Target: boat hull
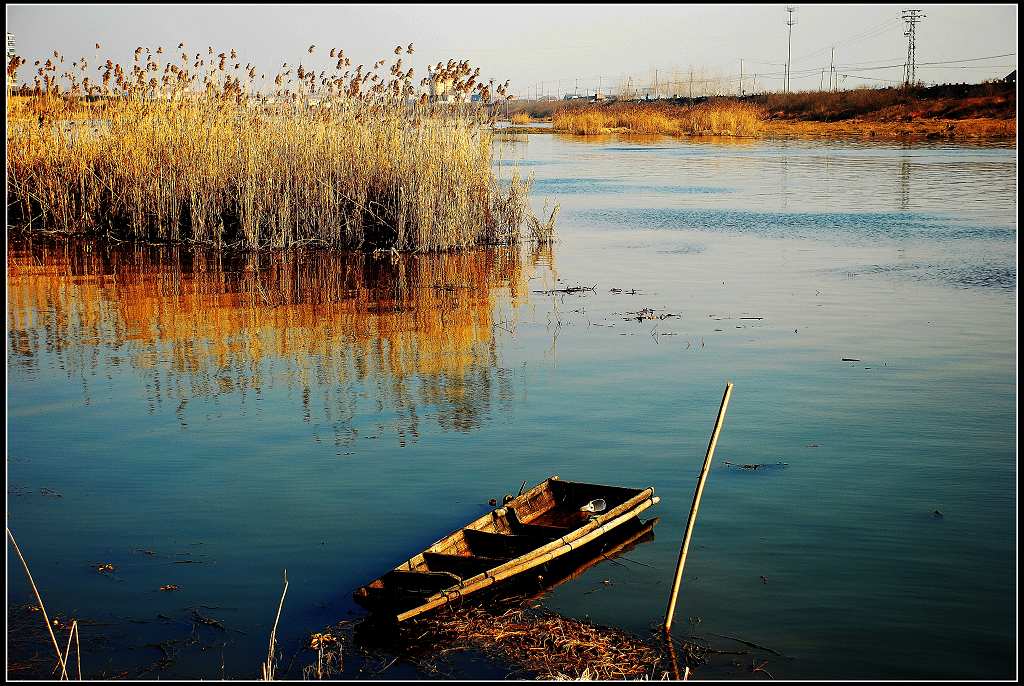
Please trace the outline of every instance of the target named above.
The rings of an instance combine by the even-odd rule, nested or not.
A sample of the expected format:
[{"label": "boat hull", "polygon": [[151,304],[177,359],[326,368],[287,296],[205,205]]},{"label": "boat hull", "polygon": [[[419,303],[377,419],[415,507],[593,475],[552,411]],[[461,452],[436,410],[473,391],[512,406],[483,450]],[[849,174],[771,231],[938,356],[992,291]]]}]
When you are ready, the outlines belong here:
[{"label": "boat hull", "polygon": [[[354,597],[360,604],[379,613],[386,613],[401,622],[506,581],[587,546],[618,527],[635,520],[640,513],[658,502],[652,488],[636,489],[564,481],[554,476],[498,508],[446,536],[381,577],[356,590]],[[605,512],[594,515],[581,508],[594,498],[603,500],[610,506]]]}]

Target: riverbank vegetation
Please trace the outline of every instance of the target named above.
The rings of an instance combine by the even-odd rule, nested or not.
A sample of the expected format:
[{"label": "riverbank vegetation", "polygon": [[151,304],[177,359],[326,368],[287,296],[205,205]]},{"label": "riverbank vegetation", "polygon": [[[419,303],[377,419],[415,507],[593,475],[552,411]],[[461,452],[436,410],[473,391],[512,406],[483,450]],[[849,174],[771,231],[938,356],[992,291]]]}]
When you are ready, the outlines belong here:
[{"label": "riverbank vegetation", "polygon": [[552,117],[553,127],[557,130],[580,135],[594,135],[616,130],[622,130],[643,134],[676,135],[752,136],[759,134],[762,117],[761,111],[758,107],[738,101],[714,100],[690,106],[665,103],[615,103],[610,105],[585,108],[572,107],[555,111]]},{"label": "riverbank vegetation", "polygon": [[[506,85],[482,80],[479,69],[453,60],[428,66],[428,77],[416,83],[414,69],[402,62],[414,49],[397,47],[392,60],[354,66],[341,49],[330,49],[332,68],[321,71],[287,63],[269,80],[234,51],[189,53],[181,43],[176,51],[138,49],[129,68],[108,60],[92,67],[84,57],[67,68],[60,53],[35,66],[35,86],[8,98],[7,161],[8,221],[31,231],[105,237],[118,240],[200,243],[245,249],[280,248],[314,244],[345,248],[429,251],[552,240],[553,217],[533,218],[527,201],[531,182],[514,170],[501,180],[493,171],[490,125],[495,102],[509,98]],[[10,77],[25,63],[15,56],[7,66]]]},{"label": "riverbank vegetation", "polygon": [[550,116],[553,130],[580,135],[594,135],[616,131],[662,135],[777,136],[858,136],[888,138],[914,137],[937,138],[1013,138],[1016,134],[1016,94],[1012,84],[1000,83],[956,84],[923,88],[864,88],[833,92],[771,93],[738,97],[686,98],[650,101],[559,102],[517,103],[513,116],[521,112],[536,116]]},{"label": "riverbank vegetation", "polygon": [[763,108],[765,113],[765,133],[769,135],[802,135],[806,136],[859,135],[868,137],[893,138],[922,136],[928,138],[1013,138],[1016,133],[1016,93],[1012,84],[994,82],[979,84],[953,84],[919,88],[864,88],[834,92],[810,92],[753,96],[749,100]]}]

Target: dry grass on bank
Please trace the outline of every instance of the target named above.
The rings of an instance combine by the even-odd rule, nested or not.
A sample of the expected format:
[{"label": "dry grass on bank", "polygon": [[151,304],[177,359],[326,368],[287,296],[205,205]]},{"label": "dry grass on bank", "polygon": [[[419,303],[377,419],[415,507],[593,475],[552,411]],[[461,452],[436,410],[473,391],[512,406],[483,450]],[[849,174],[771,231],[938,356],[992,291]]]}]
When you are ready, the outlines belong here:
[{"label": "dry grass on bank", "polygon": [[737,101],[721,100],[712,100],[691,106],[656,104],[615,104],[607,106],[575,107],[562,109],[554,113],[552,121],[554,129],[578,135],[595,135],[614,130],[625,130],[635,133],[657,135],[753,136],[759,134],[763,117],[761,109],[754,105]]},{"label": "dry grass on bank", "polygon": [[923,88],[861,88],[832,92],[774,93],[750,97],[751,101],[765,108],[768,119],[831,122],[851,120],[876,121],[907,121],[923,119],[953,120],[970,119],[990,119],[1013,120],[1016,116],[1016,93],[1011,84],[997,83],[953,84]]},{"label": "dry grass on bank", "polygon": [[765,122],[763,129],[765,135],[776,137],[865,138],[882,140],[897,139],[920,139],[933,140],[940,139],[963,140],[1013,139],[1016,135],[1016,120],[981,118],[956,120],[946,119],[912,119],[908,121],[877,121],[856,119],[832,122],[812,121],[774,120]]},{"label": "dry grass on bank", "polygon": [[511,115],[511,123],[516,124],[526,124],[531,123],[532,119],[529,113],[525,112],[516,112]]},{"label": "dry grass on bank", "polygon": [[[492,169],[489,107],[434,102],[414,86],[414,69],[403,66],[399,47],[387,73],[382,59],[370,69],[352,66],[341,50],[330,50],[336,68],[319,72],[285,66],[275,79],[273,93],[263,93],[254,65],[242,67],[236,52],[188,54],[180,44],[177,56],[137,49],[131,69],[105,61],[100,83],[90,82],[91,69],[84,58],[66,70],[58,54],[37,69],[36,90],[29,98],[8,98],[8,220],[31,230],[132,240],[194,242],[251,249],[320,244],[336,247],[432,251],[540,239],[523,226],[530,215],[527,199],[530,183],[513,171],[510,179],[499,180]],[[433,65],[433,73],[462,95],[479,94],[484,102],[506,97],[506,85],[488,85],[466,61]],[[7,71],[14,74],[21,63],[15,57]]]},{"label": "dry grass on bank", "polygon": [[580,679],[585,676],[591,679],[657,679],[668,678],[665,656],[650,644],[624,631],[564,617],[545,609],[511,609],[497,615],[476,606],[438,614],[434,617],[417,621],[416,632],[426,632],[432,640],[442,641],[449,649],[470,648],[501,659],[542,679]]},{"label": "dry grass on bank", "polygon": [[625,131],[641,134],[662,135],[777,136],[867,137],[884,139],[901,138],[1007,139],[1016,136],[1016,93],[1011,83],[986,83],[982,84],[953,84],[923,88],[863,88],[834,92],[771,93],[742,98],[718,97],[697,100],[594,103],[579,104],[571,102],[561,104],[552,117],[555,130],[580,135],[594,135]]}]

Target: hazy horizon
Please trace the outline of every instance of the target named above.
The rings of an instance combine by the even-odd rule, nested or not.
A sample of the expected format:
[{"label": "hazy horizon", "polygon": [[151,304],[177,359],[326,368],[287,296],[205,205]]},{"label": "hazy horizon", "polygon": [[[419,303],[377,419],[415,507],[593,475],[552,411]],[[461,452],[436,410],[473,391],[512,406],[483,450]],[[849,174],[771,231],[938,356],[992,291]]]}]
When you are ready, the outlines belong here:
[{"label": "hazy horizon", "polygon": [[[511,79],[511,91],[521,97],[616,88],[620,85],[713,78],[725,89],[738,89],[742,61],[744,90],[782,90],[787,48],[786,6],[678,5],[412,5],[264,6],[136,5],[8,5],[6,29],[14,34],[17,54],[29,61],[18,81],[32,83],[32,62],[48,58],[57,49],[68,63],[85,56],[95,68],[96,42],[102,44],[98,56],[129,64],[137,46],[173,48],[183,40],[189,53],[238,49],[240,63],[253,62],[262,73],[273,74],[286,62],[320,70],[334,66],[327,54],[332,47],[343,48],[355,66],[391,56],[395,45],[415,44],[415,55],[402,57],[423,77],[426,65],[449,59],[468,59],[486,78]],[[792,34],[792,90],[815,90],[828,80],[833,45],[840,88],[901,83],[907,48],[901,5],[808,5],[797,7]],[[921,5],[926,16],[917,26],[917,76],[925,83],[974,82],[1003,77],[1016,67],[1016,5]],[[308,53],[310,43],[318,46],[315,56]]]}]

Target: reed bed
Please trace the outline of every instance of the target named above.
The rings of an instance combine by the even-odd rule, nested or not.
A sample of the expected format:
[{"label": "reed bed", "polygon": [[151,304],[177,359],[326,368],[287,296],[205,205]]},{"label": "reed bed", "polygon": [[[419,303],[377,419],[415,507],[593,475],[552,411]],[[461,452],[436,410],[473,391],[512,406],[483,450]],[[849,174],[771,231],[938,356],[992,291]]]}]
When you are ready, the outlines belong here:
[{"label": "reed bed", "polygon": [[532,119],[529,113],[525,112],[516,112],[511,115],[511,123],[516,124],[526,124],[531,123]]},{"label": "reed bed", "polygon": [[[239,58],[236,53],[190,53],[179,43],[177,56],[138,47],[130,69],[109,60],[99,65],[100,81],[93,81],[85,57],[66,69],[59,53],[36,68],[35,86],[26,97],[8,98],[7,163],[9,221],[33,231],[147,241],[191,242],[246,249],[277,248],[315,244],[346,248],[436,251],[483,245],[510,245],[535,238],[524,223],[531,214],[527,200],[530,182],[515,171],[503,181],[492,170],[491,126],[499,101],[509,98],[506,84],[482,81],[479,69],[455,60],[428,66],[428,75],[416,85],[414,70],[402,62],[414,49],[397,47],[393,59],[354,67],[341,49],[330,50],[333,68],[320,71],[286,63],[271,82]],[[15,56],[7,67],[14,76],[24,62]]]},{"label": "reed bed", "polygon": [[578,135],[595,135],[617,130],[652,135],[736,136],[740,137],[755,136],[760,132],[763,119],[763,110],[758,106],[748,103],[724,99],[714,99],[691,106],[661,104],[629,104],[623,103],[585,107],[568,107],[555,112],[552,118],[554,129]]}]

